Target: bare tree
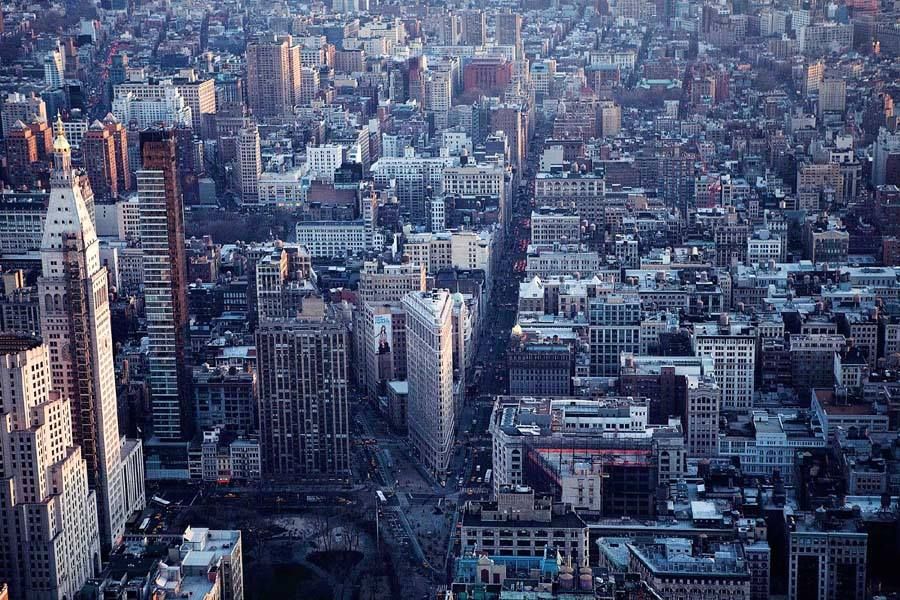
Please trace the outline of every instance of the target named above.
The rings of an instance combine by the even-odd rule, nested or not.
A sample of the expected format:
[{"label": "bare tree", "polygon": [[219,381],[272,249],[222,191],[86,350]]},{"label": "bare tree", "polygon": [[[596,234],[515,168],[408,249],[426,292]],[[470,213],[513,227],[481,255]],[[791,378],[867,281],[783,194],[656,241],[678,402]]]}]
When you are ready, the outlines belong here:
[{"label": "bare tree", "polygon": [[316,514],[312,520],[313,524],[314,536],[318,547],[324,551],[330,551],[332,547],[331,525],[329,516],[322,514]]},{"label": "bare tree", "polygon": [[361,533],[359,527],[353,526],[349,534],[347,534],[348,550],[355,551],[359,549],[360,543],[360,537]]}]

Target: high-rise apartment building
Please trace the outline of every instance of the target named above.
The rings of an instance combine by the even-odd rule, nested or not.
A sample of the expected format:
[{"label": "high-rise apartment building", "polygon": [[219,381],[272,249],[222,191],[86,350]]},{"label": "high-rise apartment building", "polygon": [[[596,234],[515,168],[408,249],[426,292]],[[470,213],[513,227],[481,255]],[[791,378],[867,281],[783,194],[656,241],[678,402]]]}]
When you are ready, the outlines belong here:
[{"label": "high-rise apartment building", "polygon": [[197,429],[212,430],[219,426],[244,436],[253,433],[258,429],[256,382],[256,372],[240,370],[235,367],[212,367],[207,364],[193,369],[192,390],[193,406]]},{"label": "high-rise apartment building", "polygon": [[879,131],[876,139],[873,144],[872,184],[876,186],[895,183],[900,180],[894,181],[893,178],[897,176],[890,167],[891,163],[896,164],[900,163],[900,132],[892,132],[882,126]]},{"label": "high-rise apartment building", "polygon": [[621,107],[613,101],[602,101],[598,109],[598,119],[600,123],[601,133],[602,137],[614,137],[618,135],[621,128],[622,116]]},{"label": "high-rise apartment building", "polygon": [[[128,157],[128,129],[111,113],[107,113],[101,124],[105,133],[102,137],[109,135],[113,145],[113,154],[112,159],[115,163],[115,169],[111,165],[107,168],[111,172],[115,170],[115,190],[117,194],[123,194],[132,189],[132,171],[135,166],[140,167],[139,160],[134,165]],[[84,145],[89,136],[86,132],[81,148],[84,153],[85,164],[92,186],[94,185],[94,177],[91,173],[91,169],[88,163],[88,150]],[[113,184],[111,179],[109,184],[111,188]],[[95,123],[90,128],[97,131],[94,127]],[[100,135],[94,132],[95,137]],[[99,196],[96,191],[94,193]]]},{"label": "high-rise apartment building", "polygon": [[164,441],[181,441],[191,432],[188,414],[190,372],[186,364],[188,313],[186,293],[186,265],[184,251],[183,209],[176,169],[175,135],[173,131],[162,129],[140,132],[140,146],[143,168],[137,173],[146,316],[149,341],[149,380],[151,397],[153,435]]},{"label": "high-rise apartment building", "polygon": [[843,113],[846,107],[846,101],[847,83],[845,79],[834,78],[824,79],[819,88],[818,109],[820,118],[827,113]]},{"label": "high-rise apartment building", "polygon": [[685,427],[686,449],[689,456],[704,457],[715,457],[718,453],[718,444],[720,401],[721,392],[713,377],[688,378],[684,421]]},{"label": "high-rise apartment building", "polygon": [[452,11],[448,11],[440,20],[437,35],[439,42],[444,45],[457,45],[460,39],[460,28],[461,26],[459,14]]},{"label": "high-rise apartment building", "polygon": [[29,123],[36,119],[45,122],[49,119],[48,118],[45,101],[32,92],[29,96],[18,92],[13,92],[6,97],[0,110],[0,121],[4,135],[12,130],[12,126],[17,120],[25,123]]},{"label": "high-rise apartment building", "polygon": [[810,391],[816,388],[830,388],[835,384],[834,369],[834,354],[843,351],[848,343],[844,335],[821,333],[817,334],[791,334],[789,341],[789,354],[790,360],[791,382],[803,402],[808,402],[810,398]]},{"label": "high-rise apartment building", "polygon": [[301,106],[308,106],[318,93],[320,88],[320,76],[319,69],[315,67],[303,67],[300,71],[300,81],[299,96],[296,103]]},{"label": "high-rise apartment building", "polygon": [[410,291],[426,291],[426,274],[425,265],[412,263],[390,264],[385,264],[378,261],[366,261],[360,273],[358,292],[360,302],[381,302],[398,301]]},{"label": "high-rise apartment building", "polygon": [[301,317],[297,319],[266,320],[256,332],[260,409],[260,436],[264,474],[277,477],[347,474],[350,468],[349,425],[348,408],[349,388],[348,362],[349,338],[345,327],[319,298],[312,297],[305,299]]},{"label": "high-rise apartment building", "polygon": [[515,58],[520,59],[523,57],[522,34],[522,17],[519,13],[505,11],[496,15],[496,33],[495,38],[497,44],[512,46],[515,48]]},{"label": "high-rise apartment building", "polygon": [[568,243],[579,242],[581,238],[581,222],[579,214],[570,208],[541,207],[531,212],[531,243],[539,245],[551,245],[555,243]]},{"label": "high-rise apartment building", "polygon": [[115,152],[117,187],[119,194],[132,190],[133,183],[132,172],[134,168],[139,165],[130,163],[128,148],[127,129],[112,113],[108,113],[103,120],[104,127],[109,131],[114,143]]},{"label": "high-rise apartment building", "polygon": [[33,182],[34,175],[32,167],[38,160],[38,151],[37,147],[38,141],[31,129],[18,119],[11,126],[8,130],[4,128],[4,140],[6,156],[6,181],[11,187],[30,186]]},{"label": "high-rise apartment building", "polygon": [[262,164],[260,140],[258,128],[255,122],[248,119],[243,127],[239,130],[237,138],[238,172],[241,201],[246,204],[256,204],[259,199],[259,178],[262,172]]},{"label": "high-rise apartment building", "polygon": [[[405,334],[405,316],[400,301],[368,302],[362,304],[358,321],[360,331],[354,332],[360,337],[357,356],[361,357],[360,363],[364,363],[364,373],[365,385],[371,400],[376,401],[387,396],[387,385],[392,381],[405,381],[407,364]],[[402,423],[394,423],[406,429],[405,417]]]},{"label": "high-rise apartment building", "polygon": [[742,264],[746,262],[747,244],[747,239],[750,233],[749,223],[740,217],[733,207],[729,207],[729,211],[721,221],[715,224],[713,233],[716,249],[716,265],[722,267],[728,267],[732,264]]},{"label": "high-rise apartment building", "polygon": [[449,157],[418,157],[409,153],[402,157],[382,157],[372,165],[371,170],[376,185],[388,185],[391,181],[395,181],[398,199],[402,211],[409,212],[412,224],[423,225],[428,222],[430,216],[426,194],[427,190],[430,186],[432,195],[436,197],[444,194],[443,185],[443,171],[457,163],[456,159]]},{"label": "high-rise apartment building", "polygon": [[55,89],[61,87],[65,79],[65,61],[64,54],[61,49],[55,49],[47,53],[44,60],[44,82],[46,87],[50,89]]},{"label": "high-rise apartment building", "polygon": [[316,146],[308,145],[306,152],[306,159],[309,175],[319,181],[330,183],[334,182],[335,171],[340,168],[345,159],[346,149],[340,144],[329,143]]},{"label": "high-rise apartment building", "polygon": [[107,268],[101,265],[99,245],[93,221],[71,164],[71,150],[58,120],[54,147],[54,163],[50,199],[41,247],[42,275],[38,282],[38,294],[41,304],[41,328],[47,338],[54,387],[72,403],[72,440],[80,446],[87,467],[88,483],[97,493],[101,541],[104,547],[111,547],[123,534],[127,515],[122,480],[121,449],[117,410],[116,388],[110,318]]},{"label": "high-rise apartment building", "polygon": [[118,162],[116,158],[116,145],[112,132],[105,127],[99,120],[95,120],[88,129],[81,143],[81,148],[83,155],[83,162],[93,191],[97,199],[106,200],[115,199],[118,195]]},{"label": "high-rise apartment building", "polygon": [[407,424],[411,441],[426,469],[442,478],[448,469],[453,447],[456,412],[453,385],[453,328],[452,324],[453,302],[448,290],[436,290],[429,292],[412,292],[405,296],[402,303],[406,316],[407,374],[408,389]]},{"label": "high-rise apartment building", "polygon": [[543,397],[571,395],[574,366],[574,353],[570,344],[539,341],[530,344],[522,335],[512,341],[507,351],[507,361],[509,369],[509,389],[511,395]]},{"label": "high-rise apartment building", "polygon": [[597,376],[618,376],[620,354],[624,352],[636,354],[640,352],[640,336],[641,302],[638,296],[612,295],[591,300],[589,304],[589,322],[590,362],[591,374]]},{"label": "high-rise apartment building", "polygon": [[52,151],[52,133],[47,123],[35,118],[29,125],[17,120],[9,132],[4,131],[6,154],[6,178],[11,186],[32,186],[39,181],[45,182]]},{"label": "high-rise apartment building", "polygon": [[2,334],[0,341],[0,490],[0,580],[8,582],[12,598],[73,598],[87,580],[100,569],[100,540],[98,534],[96,496],[88,485],[87,467],[80,447],[73,442],[69,401],[65,396],[53,390],[47,347],[34,338]]},{"label": "high-rise apartment building", "polygon": [[248,99],[253,115],[260,118],[289,115],[293,113],[293,107],[301,101],[301,69],[300,46],[294,44],[290,35],[284,36],[259,36],[248,44],[246,53],[247,71]]},{"label": "high-rise apartment building", "polygon": [[114,86],[125,82],[127,78],[127,74],[129,66],[129,56],[123,50],[112,56],[111,63],[109,70],[109,85]]},{"label": "high-rise apartment building", "polygon": [[729,323],[728,314],[723,314],[718,323],[704,323],[694,324],[694,355],[713,359],[713,374],[721,392],[721,410],[748,411],[752,408],[757,335],[752,327],[739,323]]},{"label": "high-rise apartment building", "polygon": [[485,44],[487,39],[486,30],[486,21],[484,11],[477,9],[464,10],[459,12],[461,26],[460,29],[461,45],[479,46]]},{"label": "high-rise apartment building", "polygon": [[215,88],[215,80],[211,79],[200,80],[192,69],[186,77],[176,78],[174,83],[185,102],[191,109],[191,126],[194,132],[203,139],[213,138],[214,130],[213,124],[210,119],[217,111]]},{"label": "high-rise apartment building", "polygon": [[434,114],[435,126],[442,129],[447,127],[448,121],[448,116],[452,103],[452,82],[450,72],[446,71],[439,72],[433,71],[426,71],[424,77],[424,109]]},{"label": "high-rise apartment building", "polygon": [[161,79],[123,83],[115,86],[111,112],[123,123],[135,123],[139,129],[158,126],[191,128],[193,121],[192,109],[171,79]]}]

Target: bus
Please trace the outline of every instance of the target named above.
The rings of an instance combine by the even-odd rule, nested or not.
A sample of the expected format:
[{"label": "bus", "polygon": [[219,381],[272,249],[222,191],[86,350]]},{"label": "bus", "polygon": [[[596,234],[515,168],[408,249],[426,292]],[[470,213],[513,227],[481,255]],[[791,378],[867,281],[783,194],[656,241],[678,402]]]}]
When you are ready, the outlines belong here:
[{"label": "bus", "polygon": [[484,476],[484,482],[486,485],[490,485],[492,474],[492,469],[487,469]]},{"label": "bus", "polygon": [[384,494],[381,490],[377,490],[376,493],[378,499],[381,503],[386,504],[387,500]]}]

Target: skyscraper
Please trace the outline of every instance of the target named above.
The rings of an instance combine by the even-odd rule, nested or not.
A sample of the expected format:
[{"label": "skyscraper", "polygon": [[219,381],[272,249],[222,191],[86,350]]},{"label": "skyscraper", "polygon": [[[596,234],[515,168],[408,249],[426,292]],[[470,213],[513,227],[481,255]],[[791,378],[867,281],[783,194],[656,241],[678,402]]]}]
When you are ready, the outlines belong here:
[{"label": "skyscraper", "polygon": [[189,70],[186,77],[175,78],[174,82],[185,102],[191,109],[192,122],[191,127],[196,135],[202,139],[207,139],[214,136],[211,117],[215,115],[217,111],[215,91],[215,81],[211,79],[200,80],[195,71]]},{"label": "skyscraper", "polygon": [[111,65],[109,71],[109,85],[114,86],[125,82],[127,78],[127,74],[129,63],[128,53],[120,52],[112,56]]},{"label": "skyscraper", "polygon": [[111,546],[124,532],[126,509],[123,494],[120,438],[118,424],[115,375],[111,334],[107,269],[101,265],[99,244],[82,185],[77,180],[71,164],[71,150],[62,128],[62,121],[58,120],[50,198],[41,246],[42,276],[37,283],[41,309],[41,329],[47,337],[54,387],[71,402],[72,439],[79,446],[87,467],[88,484],[97,492],[101,541],[104,546]]},{"label": "skyscraper", "polygon": [[461,45],[479,46],[485,44],[486,40],[486,26],[485,15],[483,11],[476,9],[463,10],[459,13],[461,21]]},{"label": "skyscraper", "polygon": [[453,301],[448,290],[436,290],[428,292],[411,292],[404,297],[402,304],[406,314],[407,372],[408,391],[407,424],[411,442],[418,452],[420,460],[429,471],[442,478],[448,469],[453,448],[456,411],[454,405],[453,382]]},{"label": "skyscraper", "polygon": [[695,356],[709,357],[714,361],[713,374],[721,392],[720,406],[722,410],[741,411],[749,411],[752,407],[755,381],[754,376],[757,337],[754,329],[750,325],[738,321],[731,324],[728,315],[721,315],[718,323],[698,323],[694,325],[693,345]]},{"label": "skyscraper", "polygon": [[895,184],[894,177],[900,182],[900,176],[894,175],[889,165],[893,162],[900,161],[900,132],[891,132],[887,128],[881,127],[873,144],[872,184],[876,186],[888,184]]},{"label": "skyscraper", "polygon": [[256,124],[252,119],[247,119],[243,127],[239,130],[237,140],[238,172],[241,201],[248,204],[254,204],[259,201],[258,184],[260,175],[262,171],[262,162],[259,132]]},{"label": "skyscraper", "polygon": [[708,377],[690,378],[688,385],[684,418],[684,426],[687,452],[690,456],[701,457],[715,457],[718,453],[718,445],[720,400],[721,392],[714,378]]},{"label": "skyscraper", "polygon": [[132,189],[132,169],[140,164],[131,164],[129,157],[128,150],[127,129],[112,113],[108,113],[103,120],[103,124],[105,128],[110,134],[114,143],[116,167],[117,187],[119,193],[123,193]]},{"label": "skyscraper", "polygon": [[99,120],[95,120],[86,132],[81,144],[83,155],[83,162],[94,193],[97,199],[109,200],[114,199],[118,196],[118,180],[116,154],[116,145],[112,134]]},{"label": "skyscraper", "polygon": [[55,89],[61,87],[65,79],[65,60],[63,51],[59,48],[47,53],[44,62],[44,82],[47,87],[51,89]]},{"label": "skyscraper", "polygon": [[820,118],[827,113],[837,113],[842,114],[846,107],[846,102],[847,84],[846,80],[838,78],[828,78],[821,83],[819,88],[818,111]]},{"label": "skyscraper", "polygon": [[33,182],[34,177],[32,167],[38,160],[38,141],[31,129],[20,120],[16,120],[9,130],[4,130],[4,141],[7,160],[6,169],[6,180],[11,187],[30,186]]},{"label": "skyscraper", "polygon": [[88,578],[95,575],[100,567],[100,546],[98,534],[96,496],[88,487],[87,467],[80,447],[73,443],[70,406],[66,397],[52,389],[48,350],[37,339],[0,333],[0,480],[0,580],[8,581],[12,598],[73,598]]},{"label": "skyscraper", "polygon": [[521,36],[522,24],[522,18],[520,14],[515,12],[505,11],[496,15],[496,44],[512,46],[515,48],[515,59],[523,59],[522,34]]},{"label": "skyscraper", "polygon": [[349,338],[345,327],[319,298],[305,298],[300,319],[265,320],[256,333],[260,410],[260,434],[264,473],[271,476],[286,476],[348,473],[350,468],[348,405],[348,356]]},{"label": "skyscraper", "polygon": [[635,354],[640,351],[641,300],[636,295],[610,295],[589,300],[588,307],[589,319],[590,367],[592,376],[617,376],[619,372],[619,358],[621,353],[626,352]]},{"label": "skyscraper", "polygon": [[261,36],[247,44],[246,58],[247,66],[248,101],[253,114],[258,118],[288,115],[292,114],[294,105],[300,103],[301,73],[300,47],[294,44],[290,35],[273,37]]},{"label": "skyscraper", "polygon": [[184,250],[183,210],[176,169],[175,137],[172,131],[163,129],[140,132],[140,144],[143,168],[137,172],[145,294],[145,308],[149,341],[149,381],[151,394],[153,435],[163,441],[183,441],[190,432],[188,388],[190,373],[187,367],[185,354],[188,320],[186,289],[186,266]]},{"label": "skyscraper", "polygon": [[13,92],[7,96],[0,108],[0,121],[4,135],[12,130],[13,124],[18,120],[27,123],[35,119],[46,122],[48,117],[46,107],[44,100],[33,92],[28,95],[22,94],[18,92]]}]

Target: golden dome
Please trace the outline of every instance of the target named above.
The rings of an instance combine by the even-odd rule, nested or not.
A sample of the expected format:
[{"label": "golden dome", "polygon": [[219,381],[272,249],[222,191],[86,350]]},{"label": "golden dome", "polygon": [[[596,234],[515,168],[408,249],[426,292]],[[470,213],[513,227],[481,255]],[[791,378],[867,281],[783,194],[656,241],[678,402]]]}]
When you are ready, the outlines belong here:
[{"label": "golden dome", "polygon": [[55,124],[56,136],[53,143],[54,151],[59,152],[66,152],[70,151],[70,145],[65,135],[62,119],[60,114],[58,113],[56,122]]}]

